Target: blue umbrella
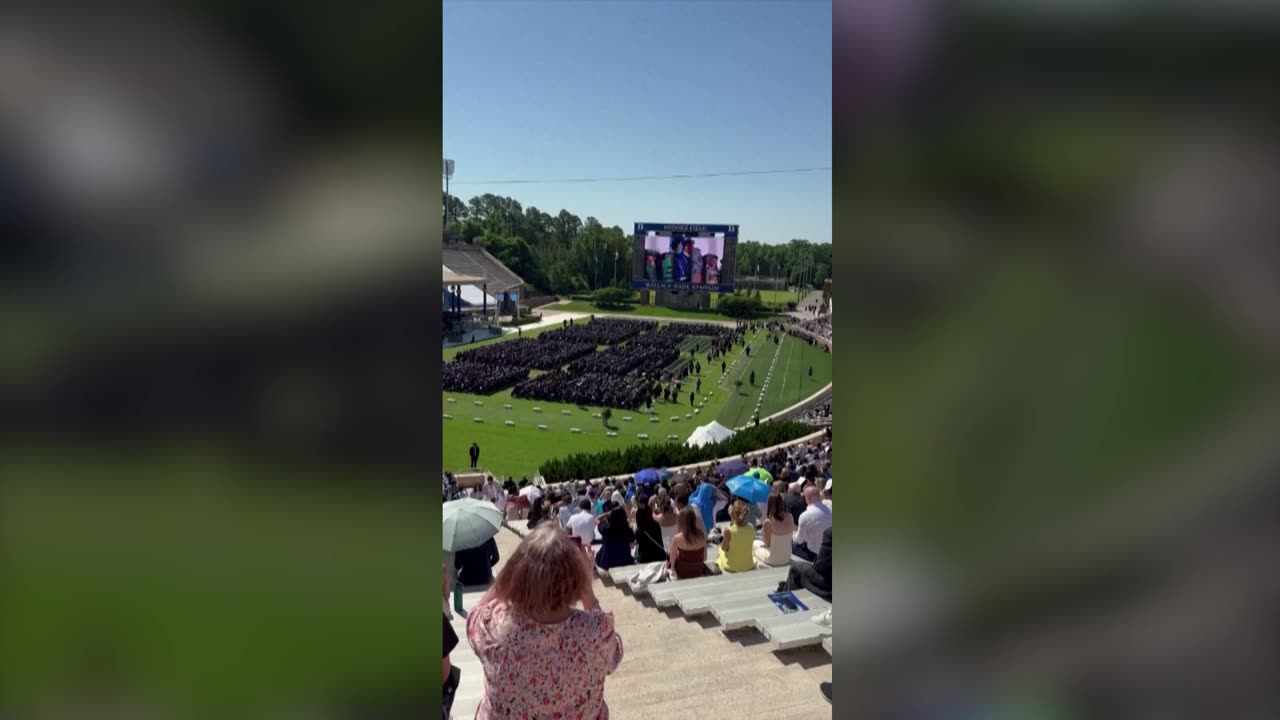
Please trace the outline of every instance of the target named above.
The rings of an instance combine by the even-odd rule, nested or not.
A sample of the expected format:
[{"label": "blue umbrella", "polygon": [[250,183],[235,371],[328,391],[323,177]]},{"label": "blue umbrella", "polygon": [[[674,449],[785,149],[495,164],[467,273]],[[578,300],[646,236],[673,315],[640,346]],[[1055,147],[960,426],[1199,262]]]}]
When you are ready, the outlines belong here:
[{"label": "blue umbrella", "polygon": [[748,469],[748,464],[741,460],[730,460],[719,465],[717,471],[722,476],[731,477],[745,473]]},{"label": "blue umbrella", "polygon": [[661,479],[659,471],[651,468],[639,471],[635,476],[635,482],[639,485],[657,484]]},{"label": "blue umbrella", "polygon": [[665,468],[658,471],[659,479],[664,481],[670,479],[674,474],[673,472]]},{"label": "blue umbrella", "polygon": [[689,504],[699,509],[703,522],[705,531],[709,533],[715,522],[714,517],[715,491],[711,483],[703,482],[693,493],[689,499]]},{"label": "blue umbrella", "polygon": [[771,487],[752,475],[740,475],[729,480],[727,486],[730,493],[749,502],[758,503],[767,501],[771,493]]}]

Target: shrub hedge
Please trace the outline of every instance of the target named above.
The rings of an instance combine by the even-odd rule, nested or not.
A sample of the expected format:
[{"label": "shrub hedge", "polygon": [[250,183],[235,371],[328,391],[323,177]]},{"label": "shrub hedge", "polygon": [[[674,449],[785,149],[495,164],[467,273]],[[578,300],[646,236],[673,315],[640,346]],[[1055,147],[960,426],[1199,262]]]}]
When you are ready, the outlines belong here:
[{"label": "shrub hedge", "polygon": [[687,446],[682,442],[634,445],[623,449],[577,454],[544,462],[539,470],[547,482],[551,483],[633,473],[646,468],[672,467],[753,452],[816,432],[812,426],[792,421],[780,421],[746,428],[725,441],[696,448]]}]

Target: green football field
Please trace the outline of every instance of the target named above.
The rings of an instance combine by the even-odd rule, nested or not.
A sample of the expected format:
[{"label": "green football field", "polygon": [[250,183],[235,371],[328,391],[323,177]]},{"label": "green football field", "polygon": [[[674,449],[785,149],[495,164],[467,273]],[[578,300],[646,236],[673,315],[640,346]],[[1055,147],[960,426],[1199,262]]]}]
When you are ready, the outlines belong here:
[{"label": "green football field", "polygon": [[[533,476],[542,461],[578,452],[618,448],[645,442],[667,442],[671,435],[683,442],[697,426],[716,420],[730,428],[749,424],[758,404],[763,417],[783,409],[816,392],[831,381],[831,355],[803,341],[784,335],[780,344],[769,341],[763,332],[750,336],[751,357],[747,358],[739,346],[724,359],[730,365],[722,375],[719,361],[708,367],[703,356],[702,391],[691,409],[687,398],[698,374],[685,381],[683,402],[655,401],[652,413],[614,409],[610,424],[617,435],[612,438],[598,415],[602,408],[512,398],[510,389],[488,396],[451,392],[442,393],[443,425],[443,454],[445,470],[459,471],[469,468],[468,449],[473,441],[481,446],[480,468],[504,476]],[[466,347],[444,350],[446,362]],[[749,384],[752,371],[756,374],[756,386]],[[734,382],[740,379],[743,385],[735,388]]]}]

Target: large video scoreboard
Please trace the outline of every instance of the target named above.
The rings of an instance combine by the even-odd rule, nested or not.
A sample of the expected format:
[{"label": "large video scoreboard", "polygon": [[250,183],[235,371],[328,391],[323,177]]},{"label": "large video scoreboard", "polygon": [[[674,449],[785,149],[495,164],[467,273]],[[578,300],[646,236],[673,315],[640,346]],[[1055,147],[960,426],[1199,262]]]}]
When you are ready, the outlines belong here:
[{"label": "large video scoreboard", "polygon": [[737,225],[720,225],[653,223],[636,223],[632,288],[637,289],[732,293],[735,288]]}]

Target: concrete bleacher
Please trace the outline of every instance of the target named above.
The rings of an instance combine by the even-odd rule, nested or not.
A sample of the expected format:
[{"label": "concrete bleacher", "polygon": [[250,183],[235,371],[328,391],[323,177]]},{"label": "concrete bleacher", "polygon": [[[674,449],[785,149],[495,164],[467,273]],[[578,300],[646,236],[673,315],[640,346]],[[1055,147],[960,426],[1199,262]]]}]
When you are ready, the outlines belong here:
[{"label": "concrete bleacher", "polygon": [[[765,636],[776,650],[786,650],[823,643],[831,637],[831,628],[817,624],[812,620],[831,607],[829,603],[810,592],[803,590],[795,591],[795,596],[809,610],[786,614],[781,612],[768,597],[787,578],[789,567],[760,569],[741,573],[723,573],[698,578],[657,583],[634,593],[638,596],[648,595],[658,609],[675,608],[688,617],[710,614],[719,622],[723,631],[755,629]],[[616,585],[622,585],[643,566],[635,565],[602,572],[602,577]],[[708,564],[714,566],[716,546],[708,546]]]}]

